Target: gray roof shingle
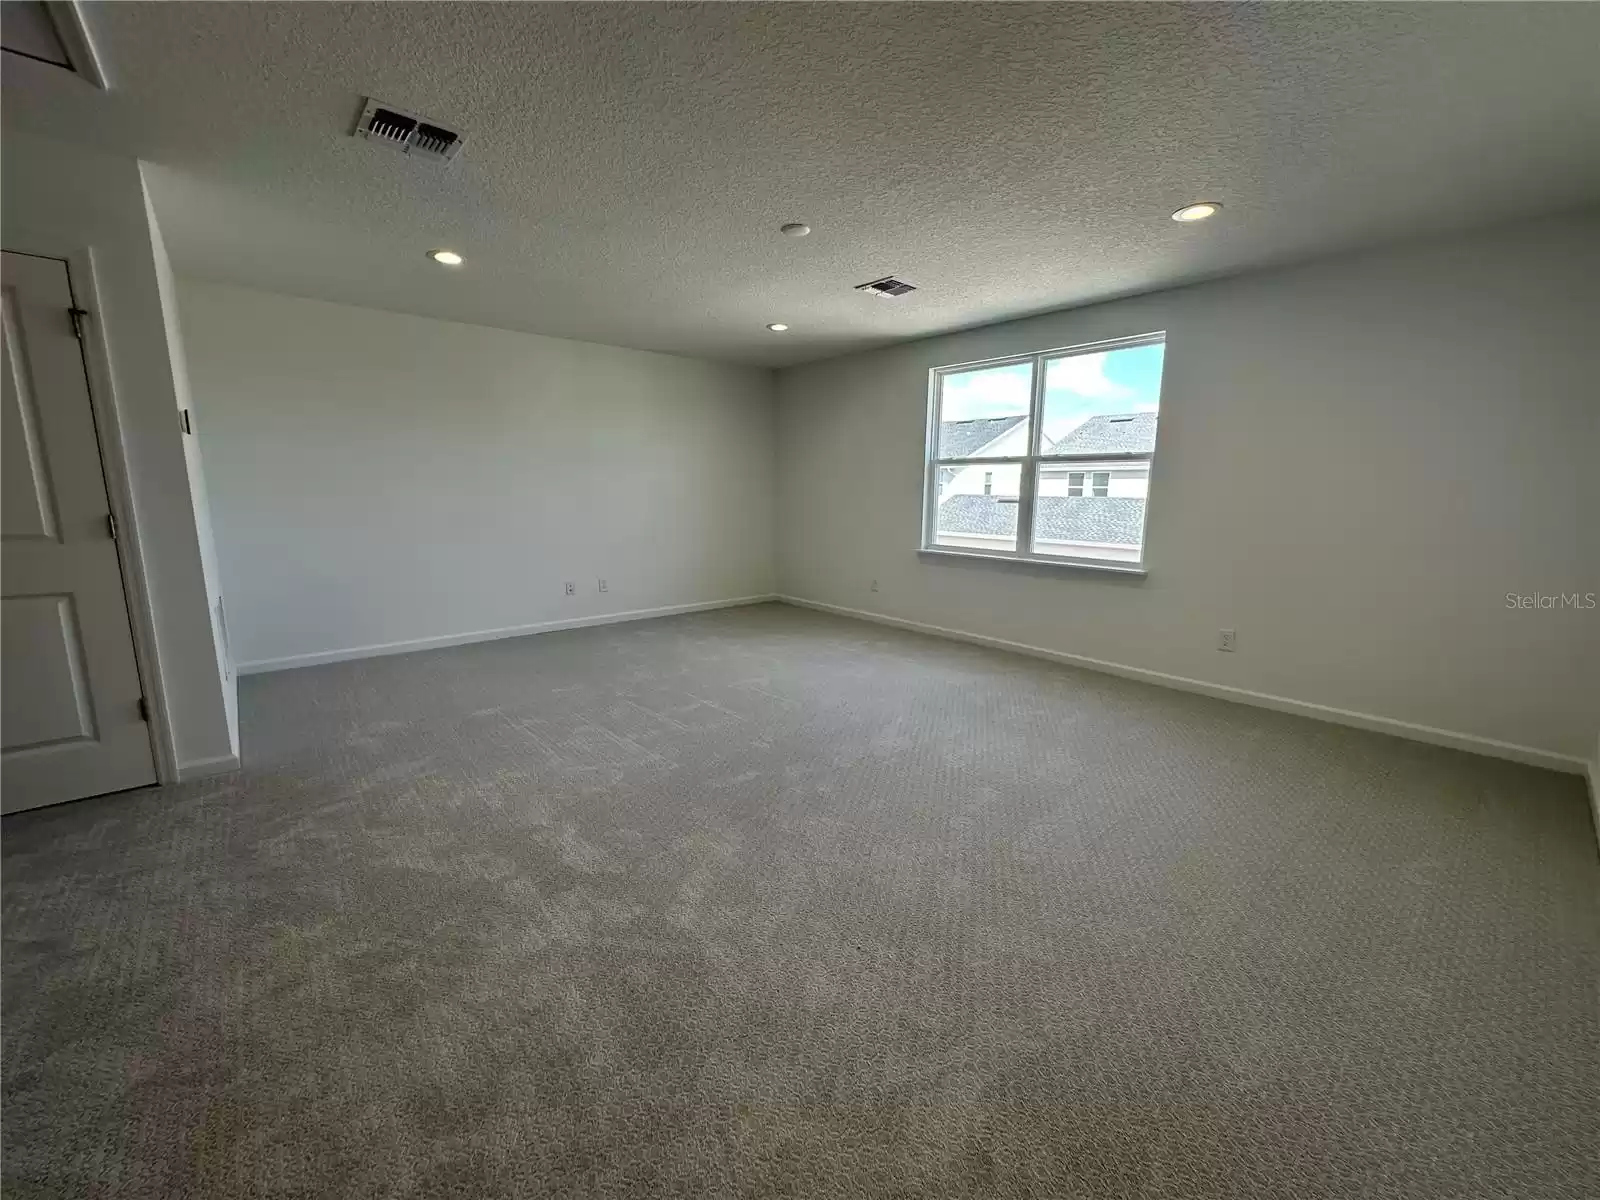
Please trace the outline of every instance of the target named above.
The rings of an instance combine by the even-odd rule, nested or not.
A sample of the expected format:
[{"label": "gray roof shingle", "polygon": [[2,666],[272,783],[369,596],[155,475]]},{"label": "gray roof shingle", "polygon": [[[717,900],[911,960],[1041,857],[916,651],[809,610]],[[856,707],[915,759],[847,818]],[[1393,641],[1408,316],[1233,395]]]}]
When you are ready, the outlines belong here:
[{"label": "gray roof shingle", "polygon": [[[1038,537],[1048,540],[1137,546],[1141,540],[1145,500],[1141,497],[1095,497],[1038,496],[1035,501],[1035,526]],[[947,498],[938,506],[938,529],[941,533],[998,536],[1009,536],[1015,533],[1018,505],[1000,503],[996,496],[958,493]]]},{"label": "gray roof shingle", "polygon": [[1103,414],[1090,417],[1063,438],[1055,443],[1048,452],[1053,454],[1153,452],[1156,434],[1157,412],[1128,414]]},{"label": "gray roof shingle", "polygon": [[957,458],[972,455],[1028,418],[1024,415],[945,422],[941,422],[937,456],[941,458]]}]

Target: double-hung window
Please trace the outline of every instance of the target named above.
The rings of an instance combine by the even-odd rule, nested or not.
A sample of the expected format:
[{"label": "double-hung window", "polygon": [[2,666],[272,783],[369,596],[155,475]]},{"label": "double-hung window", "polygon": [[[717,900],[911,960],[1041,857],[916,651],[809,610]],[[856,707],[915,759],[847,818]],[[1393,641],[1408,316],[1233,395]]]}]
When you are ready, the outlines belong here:
[{"label": "double-hung window", "polygon": [[931,377],[923,548],[1101,566],[1142,567],[1150,469],[1155,453],[1165,335],[1151,335],[933,370]]},{"label": "double-hung window", "polygon": [[1068,495],[1073,496],[1084,496],[1085,478],[1089,479],[1092,490],[1091,494],[1097,496],[1105,496],[1109,494],[1110,472],[1106,471],[1087,472],[1079,471],[1068,471]]}]

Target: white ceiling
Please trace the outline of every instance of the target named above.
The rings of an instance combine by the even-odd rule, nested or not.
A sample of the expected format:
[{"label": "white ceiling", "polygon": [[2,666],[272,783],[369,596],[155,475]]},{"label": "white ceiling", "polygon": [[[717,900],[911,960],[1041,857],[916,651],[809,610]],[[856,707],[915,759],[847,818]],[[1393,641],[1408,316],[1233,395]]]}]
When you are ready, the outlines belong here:
[{"label": "white ceiling", "polygon": [[[55,68],[6,55],[3,106],[7,125],[129,152],[152,161],[155,207],[179,272],[284,292],[609,343],[774,365],[1366,244],[1585,204],[1600,197],[1600,5],[864,4],[219,4],[89,4],[89,23],[115,88],[105,94]],[[443,169],[348,136],[368,94],[466,131],[458,161]],[[892,272],[920,286],[902,301],[867,299],[851,286]],[[1166,219],[1175,206],[1201,197],[1226,203],[1222,217],[1188,228]],[[423,259],[435,245],[461,250],[469,264],[452,273]],[[787,220],[810,222],[809,239],[779,236]]]}]

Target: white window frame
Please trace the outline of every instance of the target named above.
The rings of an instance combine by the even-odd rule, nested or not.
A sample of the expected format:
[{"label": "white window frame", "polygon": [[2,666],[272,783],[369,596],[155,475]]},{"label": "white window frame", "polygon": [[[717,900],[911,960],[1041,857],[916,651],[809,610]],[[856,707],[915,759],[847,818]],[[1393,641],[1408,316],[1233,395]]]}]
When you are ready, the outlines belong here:
[{"label": "white window frame", "polygon": [[[1150,508],[1154,490],[1154,448],[1147,452],[1083,452],[1059,455],[1041,454],[1046,365],[1051,360],[1148,345],[1166,344],[1165,330],[1037,352],[947,365],[930,370],[926,436],[923,523],[920,548],[923,553],[1027,562],[1035,564],[1139,573],[1145,572]],[[1137,561],[1042,554],[1032,551],[1033,526],[1039,469],[1042,463],[1106,462],[1147,462],[1147,483]],[[938,455],[943,381],[946,376],[1021,363],[1031,363],[1032,384],[1028,420],[1029,437],[1026,455],[991,457],[976,456],[943,458]],[[944,468],[989,467],[1016,463],[1020,469],[1016,548],[1009,550],[990,550],[942,545],[936,539],[940,471]],[[1165,383],[1165,366],[1163,362],[1162,391]],[[1091,488],[1086,474],[1085,492]]]}]

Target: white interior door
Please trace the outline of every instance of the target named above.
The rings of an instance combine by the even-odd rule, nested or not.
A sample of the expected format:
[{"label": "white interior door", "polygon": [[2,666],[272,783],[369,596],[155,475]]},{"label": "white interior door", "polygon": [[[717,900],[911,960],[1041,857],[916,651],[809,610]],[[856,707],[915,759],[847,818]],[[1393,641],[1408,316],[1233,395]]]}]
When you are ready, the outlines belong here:
[{"label": "white interior door", "polygon": [[0,803],[7,812],[153,783],[156,775],[84,363],[71,314],[74,305],[65,261],[6,252],[0,272],[4,330],[0,340],[0,390],[3,394],[0,435],[0,578],[3,642],[0,646]]}]

